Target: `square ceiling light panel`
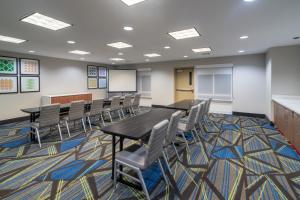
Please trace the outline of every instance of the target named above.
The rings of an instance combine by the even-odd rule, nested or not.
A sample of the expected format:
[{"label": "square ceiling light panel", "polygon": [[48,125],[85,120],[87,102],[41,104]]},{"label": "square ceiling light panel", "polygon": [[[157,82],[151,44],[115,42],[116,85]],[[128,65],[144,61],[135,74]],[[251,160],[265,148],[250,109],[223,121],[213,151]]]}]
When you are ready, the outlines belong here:
[{"label": "square ceiling light panel", "polygon": [[167,33],[170,35],[174,38],[178,40],[183,39],[198,37],[200,36],[200,35],[195,28],[190,28],[192,29],[188,29],[174,32]]},{"label": "square ceiling light panel", "polygon": [[141,2],[146,1],[144,0],[120,0],[123,2],[127,5],[130,6],[134,5]]},{"label": "square ceiling light panel", "polygon": [[26,40],[15,38],[7,36],[0,35],[0,41],[9,42],[9,43],[13,43],[17,44],[25,42]]},{"label": "square ceiling light panel", "polygon": [[132,46],[132,45],[122,42],[115,42],[117,43],[113,43],[107,44],[108,46],[120,49],[127,48],[133,47]]},{"label": "square ceiling light panel", "polygon": [[42,27],[52,30],[56,31],[62,29],[72,26],[72,25],[55,19],[41,14],[39,13],[35,13],[33,14],[28,16],[20,20],[23,22],[25,22]]}]

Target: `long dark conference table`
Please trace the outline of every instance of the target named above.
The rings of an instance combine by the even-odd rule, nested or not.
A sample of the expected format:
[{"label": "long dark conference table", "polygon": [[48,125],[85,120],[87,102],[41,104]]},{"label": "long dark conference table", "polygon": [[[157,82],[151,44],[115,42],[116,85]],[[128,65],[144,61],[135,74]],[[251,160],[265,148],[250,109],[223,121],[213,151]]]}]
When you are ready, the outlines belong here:
[{"label": "long dark conference table", "polygon": [[[166,109],[160,108],[152,108],[151,111],[128,119],[123,120],[119,122],[105,127],[100,130],[107,134],[112,135],[112,180],[114,177],[114,167],[116,148],[117,143],[119,142],[119,148],[122,152],[123,148],[124,139],[139,140],[145,138],[150,135],[152,130],[153,126],[165,119],[170,119],[175,110]],[[116,141],[116,137],[120,137],[119,141]]]}]

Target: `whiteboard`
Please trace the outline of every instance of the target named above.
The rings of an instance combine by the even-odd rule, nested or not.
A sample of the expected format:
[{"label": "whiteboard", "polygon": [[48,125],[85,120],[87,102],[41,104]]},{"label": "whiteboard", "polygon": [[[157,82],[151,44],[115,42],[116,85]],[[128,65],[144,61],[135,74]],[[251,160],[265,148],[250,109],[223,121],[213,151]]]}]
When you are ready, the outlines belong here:
[{"label": "whiteboard", "polygon": [[136,81],[137,75],[137,71],[135,70],[109,70],[109,79],[108,86],[109,92],[136,92],[137,90],[137,79]]}]

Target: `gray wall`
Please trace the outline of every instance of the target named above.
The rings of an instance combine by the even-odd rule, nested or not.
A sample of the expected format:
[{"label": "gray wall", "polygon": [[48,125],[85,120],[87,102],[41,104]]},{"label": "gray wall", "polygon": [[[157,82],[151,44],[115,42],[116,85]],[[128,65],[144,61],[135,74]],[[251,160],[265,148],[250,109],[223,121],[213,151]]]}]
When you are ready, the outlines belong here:
[{"label": "gray wall", "polygon": [[266,65],[266,80],[267,92],[266,90],[267,96],[266,95],[267,102],[267,115],[272,121],[273,118],[272,95],[277,95],[300,96],[300,45],[296,45],[294,46],[290,46],[276,47],[269,49],[267,54]]},{"label": "gray wall", "polygon": [[233,111],[240,112],[256,113],[265,114],[266,112],[266,85],[265,54],[256,54],[254,55],[236,56],[213,58],[209,58],[193,60],[164,62],[156,63],[139,64],[124,66],[119,66],[119,68],[151,68],[152,72],[152,103],[166,105],[174,102],[174,68],[191,67],[198,65],[232,64],[234,65],[233,78],[233,85],[234,99],[231,106]]},{"label": "gray wall", "polygon": [[93,98],[101,98],[106,97],[106,90],[102,90],[98,89],[94,90],[87,90],[87,65],[92,63],[53,58],[37,56],[33,55],[27,55],[0,51],[0,56],[7,56],[38,59],[40,60],[40,86],[41,84],[40,92],[36,93],[28,93],[8,94],[4,94],[0,95],[0,120],[3,120],[18,117],[27,116],[19,110],[24,108],[40,106],[41,96],[45,95],[66,94],[75,93],[88,92],[93,94]]},{"label": "gray wall", "polygon": [[269,49],[269,55],[271,59],[272,65],[272,95],[300,95],[300,45],[295,46],[277,47]]}]

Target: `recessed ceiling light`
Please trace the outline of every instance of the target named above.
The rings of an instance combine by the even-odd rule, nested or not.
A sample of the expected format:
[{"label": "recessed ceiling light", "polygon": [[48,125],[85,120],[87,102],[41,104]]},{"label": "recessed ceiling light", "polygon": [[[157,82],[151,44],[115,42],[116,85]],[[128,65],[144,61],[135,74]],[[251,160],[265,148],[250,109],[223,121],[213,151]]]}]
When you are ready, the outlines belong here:
[{"label": "recessed ceiling light", "polygon": [[27,51],[30,53],[35,53],[35,51],[31,50]]},{"label": "recessed ceiling light", "polygon": [[86,59],[82,57],[81,59],[80,57],[80,60],[84,60]]},{"label": "recessed ceiling light", "polygon": [[125,55],[121,52],[119,52],[118,55],[123,56],[121,55]]},{"label": "recessed ceiling light", "polygon": [[199,37],[200,35],[195,28],[190,28],[192,29],[188,29],[174,32],[167,33],[176,39],[178,40],[181,39],[191,38],[195,37]]},{"label": "recessed ceiling light", "polygon": [[163,48],[167,49],[170,49],[170,46],[166,46]]},{"label": "recessed ceiling light", "polygon": [[160,57],[162,55],[155,53],[151,53],[147,54],[144,54],[145,57]]},{"label": "recessed ceiling light", "polygon": [[240,50],[237,52],[242,53],[246,52],[244,51],[246,50]]},{"label": "recessed ceiling light", "polygon": [[243,40],[244,39],[248,39],[250,37],[246,35],[242,36],[239,38]]},{"label": "recessed ceiling light", "polygon": [[132,31],[133,29],[133,27],[126,26],[122,28],[127,31]]},{"label": "recessed ceiling light", "polygon": [[117,43],[106,44],[109,46],[120,49],[132,47],[132,45],[122,42],[115,42]]},{"label": "recessed ceiling light", "polygon": [[6,36],[0,35],[0,41],[8,42],[17,44],[25,42],[26,40],[15,38]]},{"label": "recessed ceiling light", "polygon": [[71,44],[75,44],[77,42],[73,41],[67,41],[67,43]]},{"label": "recessed ceiling light", "polygon": [[110,58],[110,60],[115,61],[124,61],[124,59],[122,58]]},{"label": "recessed ceiling light", "polygon": [[54,31],[59,30],[64,28],[69,27],[72,25],[55,19],[41,14],[39,13],[35,13],[31,15],[22,19],[21,20],[21,21],[29,23],[35,25],[43,27]]},{"label": "recessed ceiling light", "polygon": [[131,6],[138,3],[145,1],[146,0],[120,0],[129,6]]},{"label": "recessed ceiling light", "polygon": [[69,53],[81,55],[85,55],[90,54],[90,52],[78,50],[72,50],[74,51],[69,51]]},{"label": "recessed ceiling light", "polygon": [[145,59],[146,63],[147,62],[151,61],[149,59]]},{"label": "recessed ceiling light", "polygon": [[246,2],[252,2],[256,0],[254,0],[243,0]]},{"label": "recessed ceiling light", "polygon": [[185,54],[184,58],[188,58],[187,54],[186,56]]},{"label": "recessed ceiling light", "polygon": [[205,53],[213,51],[210,49],[212,48],[207,47],[205,48],[191,49],[196,53]]}]

